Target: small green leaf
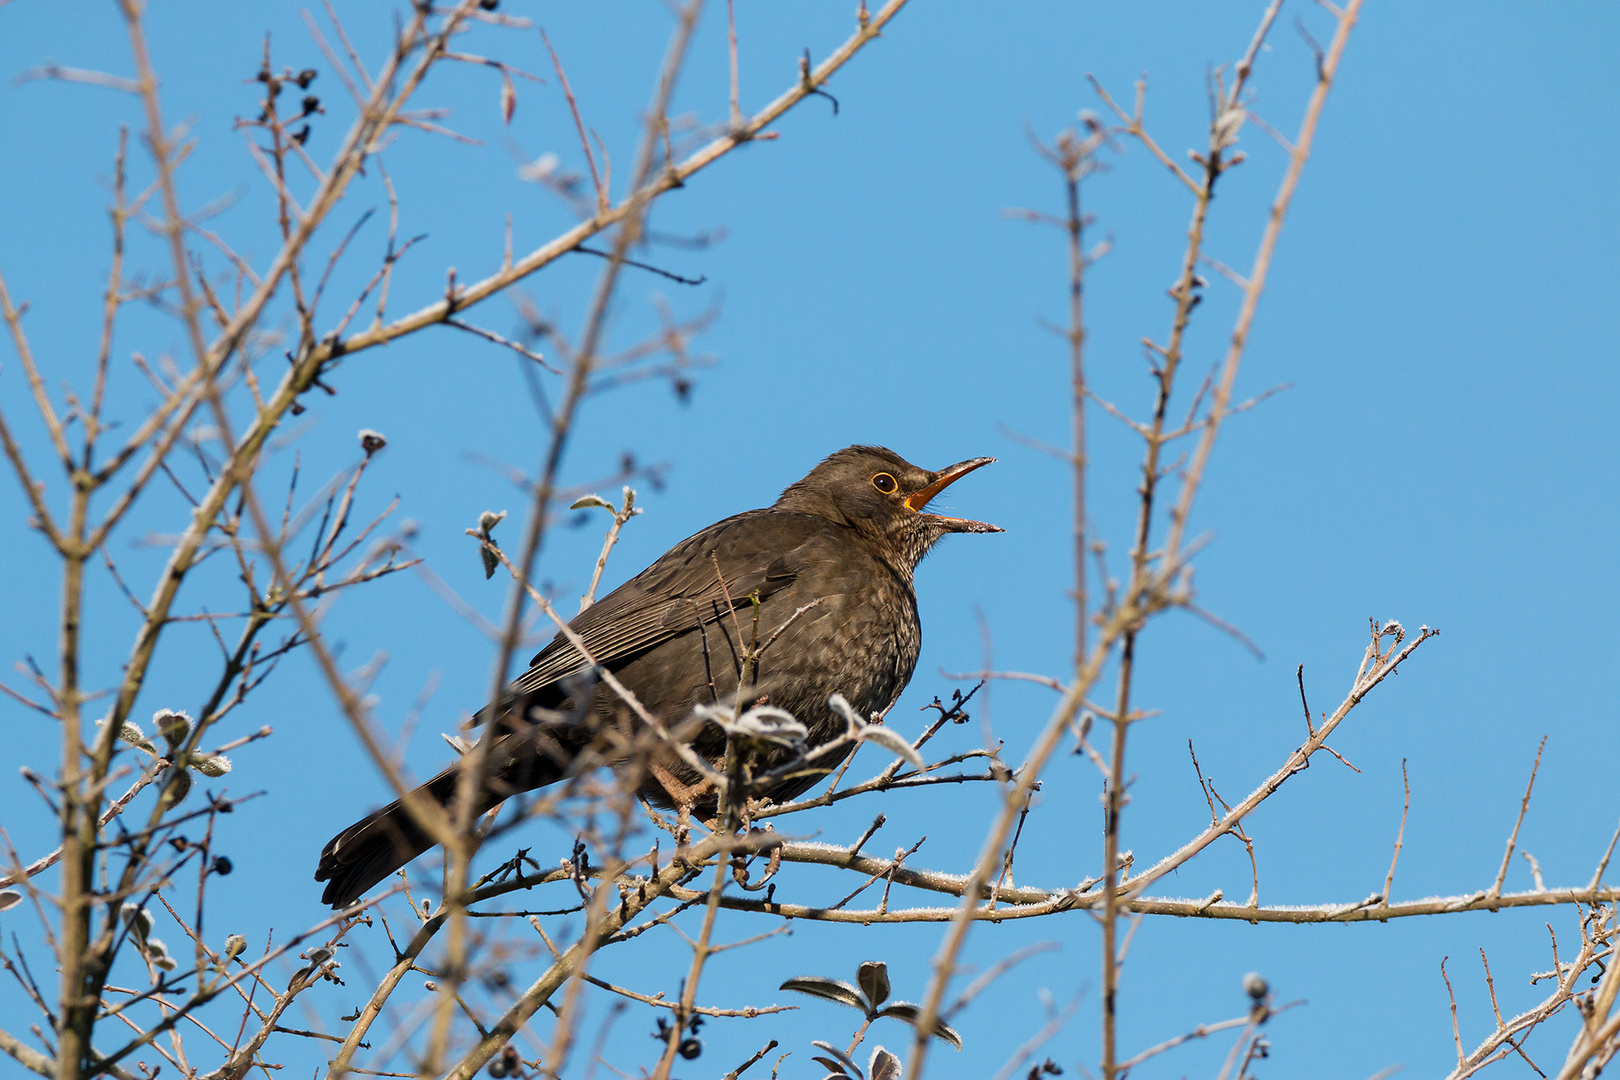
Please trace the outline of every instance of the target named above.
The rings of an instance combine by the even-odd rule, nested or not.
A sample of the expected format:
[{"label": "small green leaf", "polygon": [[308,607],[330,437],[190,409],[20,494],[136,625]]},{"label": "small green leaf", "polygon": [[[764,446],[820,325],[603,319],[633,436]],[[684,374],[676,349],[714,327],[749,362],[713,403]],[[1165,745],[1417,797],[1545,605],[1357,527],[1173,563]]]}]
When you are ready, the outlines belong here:
[{"label": "small green leaf", "polygon": [[792,977],[781,984],[780,989],[800,992],[833,1001],[856,1009],[864,1013],[868,1011],[867,1005],[857,988],[843,981],[817,976]]},{"label": "small green leaf", "polygon": [[613,511],[614,507],[606,500],[595,494],[588,494],[576,500],[568,509],[574,510],[599,507]]}]

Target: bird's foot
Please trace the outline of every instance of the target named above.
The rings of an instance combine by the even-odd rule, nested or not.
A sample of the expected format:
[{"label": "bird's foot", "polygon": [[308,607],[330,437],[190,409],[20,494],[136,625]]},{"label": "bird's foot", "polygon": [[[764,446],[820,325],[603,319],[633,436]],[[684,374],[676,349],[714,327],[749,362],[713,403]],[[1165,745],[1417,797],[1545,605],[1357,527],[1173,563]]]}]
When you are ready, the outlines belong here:
[{"label": "bird's foot", "polygon": [[[739,851],[732,859],[733,880],[746,891],[758,891],[765,888],[780,868],[783,842],[768,824],[762,828],[749,828],[741,838],[750,851]],[[753,856],[762,854],[767,855],[767,865],[764,875],[756,882],[751,882],[748,865]]]},{"label": "bird's foot", "polygon": [[713,789],[713,783],[706,778],[696,785],[687,785],[677,778],[667,769],[656,763],[649,767],[653,775],[669,796],[677,814],[675,837],[678,844],[684,847],[689,841],[691,810],[698,800]]}]

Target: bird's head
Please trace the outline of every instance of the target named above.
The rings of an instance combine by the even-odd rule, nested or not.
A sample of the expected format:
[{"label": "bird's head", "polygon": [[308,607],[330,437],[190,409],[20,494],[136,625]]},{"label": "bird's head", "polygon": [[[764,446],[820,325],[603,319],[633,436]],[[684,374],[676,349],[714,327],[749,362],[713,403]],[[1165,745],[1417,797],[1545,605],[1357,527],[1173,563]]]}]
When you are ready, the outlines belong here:
[{"label": "bird's head", "polygon": [[928,513],[927,504],[955,480],[996,459],[987,457],[966,460],[937,471],[922,470],[885,447],[853,446],[831,454],[804,478],[789,487],[776,502],[776,508],[816,514],[852,528],[875,546],[891,563],[908,575],[939,538],[948,533],[990,533],[1003,531],[1000,527],[982,522]]}]

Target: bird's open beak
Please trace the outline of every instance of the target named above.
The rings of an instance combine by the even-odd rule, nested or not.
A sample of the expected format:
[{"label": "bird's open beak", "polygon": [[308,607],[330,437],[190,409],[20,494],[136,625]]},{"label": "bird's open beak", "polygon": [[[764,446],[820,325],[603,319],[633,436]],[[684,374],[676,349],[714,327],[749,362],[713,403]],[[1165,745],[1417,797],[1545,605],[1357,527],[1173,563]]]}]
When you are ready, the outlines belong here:
[{"label": "bird's open beak", "polygon": [[[981,457],[960,462],[934,474],[934,479],[926,486],[910,495],[905,502],[906,508],[922,514],[927,504],[944,489],[965,475],[996,460],[992,457]],[[924,515],[940,522],[947,531],[979,533],[1003,532],[1002,528],[988,523],[930,514]]]}]

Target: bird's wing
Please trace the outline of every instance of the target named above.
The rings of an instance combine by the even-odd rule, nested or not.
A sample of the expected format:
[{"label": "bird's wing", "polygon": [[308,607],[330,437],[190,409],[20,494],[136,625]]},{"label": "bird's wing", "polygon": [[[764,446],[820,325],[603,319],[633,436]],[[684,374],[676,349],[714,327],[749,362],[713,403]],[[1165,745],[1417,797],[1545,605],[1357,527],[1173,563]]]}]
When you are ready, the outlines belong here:
[{"label": "bird's wing", "polygon": [[[745,513],[713,525],[675,546],[651,566],[592,605],[569,623],[593,658],[608,667],[672,637],[728,616],[733,609],[748,604],[756,590],[761,600],[792,585],[804,564],[807,547],[831,524],[813,516],[766,510]],[[516,691],[540,689],[583,669],[587,663],[561,633],[532,660],[530,669],[512,684]],[[775,519],[761,529],[760,517]]]}]

